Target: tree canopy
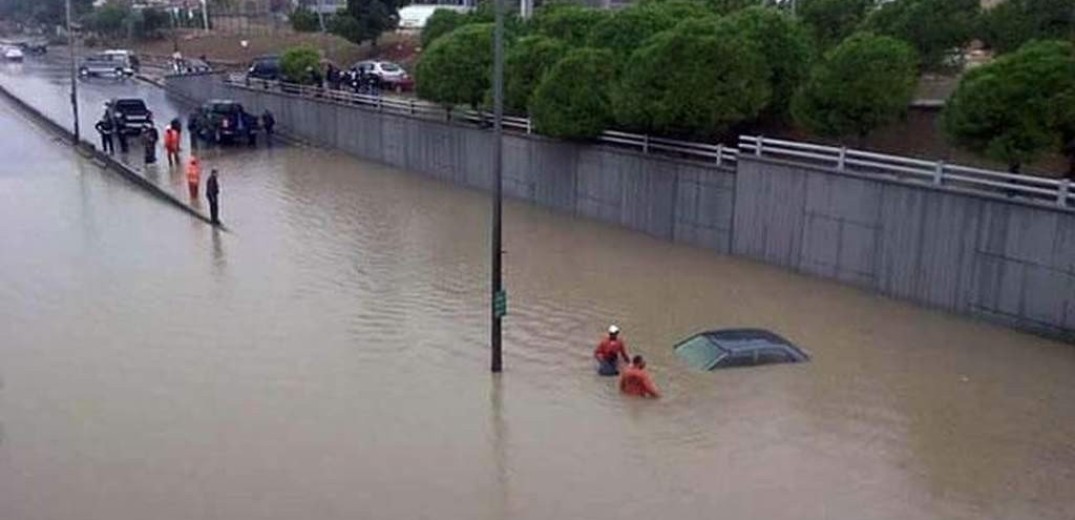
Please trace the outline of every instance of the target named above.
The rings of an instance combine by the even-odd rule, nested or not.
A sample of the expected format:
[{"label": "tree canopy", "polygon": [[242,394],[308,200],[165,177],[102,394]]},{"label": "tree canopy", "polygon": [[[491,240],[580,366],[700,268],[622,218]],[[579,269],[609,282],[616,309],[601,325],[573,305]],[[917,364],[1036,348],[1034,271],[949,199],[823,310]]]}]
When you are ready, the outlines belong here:
[{"label": "tree canopy", "polygon": [[591,29],[604,19],[610,16],[607,11],[590,8],[572,4],[558,3],[552,3],[537,9],[530,23],[537,34],[559,39],[573,46],[580,47],[584,45]]},{"label": "tree canopy", "polygon": [[480,105],[490,85],[492,54],[493,24],[482,23],[463,26],[436,40],[421,55],[416,68],[416,89],[419,97],[447,105],[466,104],[475,107]]},{"label": "tree canopy", "polygon": [[426,48],[436,39],[467,23],[469,19],[467,15],[450,9],[436,9],[426,22],[422,29],[420,38],[422,47]]},{"label": "tree canopy", "polygon": [[954,49],[961,49],[973,37],[978,21],[981,0],[901,0],[883,4],[868,17],[865,25],[868,30],[880,34],[900,39],[913,45],[918,52],[923,65],[929,68],[934,68],[942,65],[948,53]]},{"label": "tree canopy", "polygon": [[605,129],[611,117],[608,85],[614,80],[615,72],[612,53],[605,49],[582,48],[573,50],[549,70],[535,90],[531,102],[532,118],[537,131],[550,136],[573,139],[587,139],[596,137]]},{"label": "tree canopy", "polygon": [[653,133],[698,136],[711,136],[724,132],[731,125],[757,116],[770,100],[769,70],[757,44],[729,24],[703,20],[684,23],[650,38],[645,45],[633,53],[614,92],[614,109],[617,120],[628,127]]},{"label": "tree canopy", "polygon": [[895,121],[906,112],[912,99],[917,79],[917,56],[909,44],[893,38],[866,33],[858,33],[848,38],[826,55],[823,61],[814,68],[808,81],[793,99],[792,112],[796,121],[808,129],[820,134],[838,137],[853,136],[863,137],[876,128]]},{"label": "tree canopy", "polygon": [[347,0],[346,7],[333,16],[328,29],[333,33],[357,44],[369,41],[376,45],[380,35],[386,31],[394,28],[397,22],[399,3],[395,0]]},{"label": "tree canopy", "polygon": [[624,62],[635,49],[650,37],[660,32],[671,28],[681,21],[667,8],[668,4],[651,2],[631,6],[615,12],[597,23],[591,30],[588,36],[588,43],[591,47],[608,49],[613,52],[618,62]]},{"label": "tree canopy", "polygon": [[945,107],[942,120],[945,133],[957,145],[1008,165],[1011,170],[1018,171],[1021,165],[1034,159],[1047,150],[1060,150],[1066,139],[1075,138],[1075,109],[1071,106],[1075,98],[1075,44],[1061,41],[1031,42],[1015,52],[1001,57],[966,74]]},{"label": "tree canopy", "polygon": [[820,47],[826,49],[836,46],[848,36],[857,30],[873,4],[873,0],[798,0],[797,9],[798,16],[810,27],[814,34]]},{"label": "tree canopy", "polygon": [[756,43],[757,47],[771,71],[770,82],[772,95],[766,112],[777,117],[782,117],[787,113],[793,94],[807,79],[816,54],[813,42],[806,28],[797,20],[775,9],[759,7],[753,7],[733,13],[728,19],[728,23]]},{"label": "tree canopy", "polygon": [[315,48],[305,45],[291,47],[282,54],[280,61],[281,72],[288,81],[298,83],[311,83],[312,79],[308,72],[311,69],[318,69],[320,64],[320,53]]},{"label": "tree canopy", "polygon": [[505,91],[504,106],[506,111],[518,114],[527,114],[532,93],[547,72],[568,53],[569,47],[560,40],[537,35],[520,38],[510,49],[505,58]]},{"label": "tree canopy", "polygon": [[993,49],[1000,53],[1014,51],[1025,43],[1035,39],[1075,39],[1075,0],[1006,0],[982,13],[980,27],[980,38]]}]

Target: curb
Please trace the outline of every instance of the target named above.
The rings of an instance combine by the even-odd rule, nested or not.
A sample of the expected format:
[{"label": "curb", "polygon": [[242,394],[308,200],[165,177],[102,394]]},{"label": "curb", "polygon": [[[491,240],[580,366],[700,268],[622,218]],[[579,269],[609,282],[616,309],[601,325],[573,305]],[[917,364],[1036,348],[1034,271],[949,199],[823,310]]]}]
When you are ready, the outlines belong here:
[{"label": "curb", "polygon": [[[74,133],[50,118],[37,109],[27,103],[0,84],[0,95],[10,101],[23,112],[42,124],[53,133],[61,135],[68,142],[73,144],[75,150],[82,155],[90,157],[98,161],[104,165],[104,169],[113,171],[158,198],[182,210],[207,224],[212,225],[210,218],[194,209],[179,199],[145,178],[136,170],[98,149],[92,144],[85,140],[74,143]],[[220,229],[227,229],[220,225]]]}]

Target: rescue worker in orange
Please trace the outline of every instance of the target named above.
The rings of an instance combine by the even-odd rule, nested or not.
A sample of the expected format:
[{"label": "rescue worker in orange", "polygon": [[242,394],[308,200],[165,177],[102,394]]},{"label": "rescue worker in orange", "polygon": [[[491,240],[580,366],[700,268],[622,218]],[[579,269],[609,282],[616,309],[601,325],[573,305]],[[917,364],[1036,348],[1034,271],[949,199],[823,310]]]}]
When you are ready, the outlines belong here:
[{"label": "rescue worker in orange", "polygon": [[180,145],[180,133],[172,126],[167,126],[164,137],[164,144],[169,166],[179,166],[182,164],[179,157]]},{"label": "rescue worker in orange", "polygon": [[626,350],[626,346],[623,340],[619,338],[620,331],[619,327],[615,325],[611,325],[608,330],[608,336],[601,341],[595,350],[594,357],[597,362],[597,371],[599,375],[606,376],[614,376],[619,374],[618,362],[621,358],[625,364],[631,362]]},{"label": "rescue worker in orange", "polygon": [[200,180],[200,176],[201,170],[199,161],[197,157],[192,156],[188,164],[187,171],[187,180],[190,196],[192,199],[196,200],[198,195]]},{"label": "rescue worker in orange", "polygon": [[632,363],[624,369],[620,379],[620,387],[621,393],[628,395],[649,398],[660,398],[660,393],[649,374],[645,369],[646,364],[642,356],[636,355],[633,359]]}]

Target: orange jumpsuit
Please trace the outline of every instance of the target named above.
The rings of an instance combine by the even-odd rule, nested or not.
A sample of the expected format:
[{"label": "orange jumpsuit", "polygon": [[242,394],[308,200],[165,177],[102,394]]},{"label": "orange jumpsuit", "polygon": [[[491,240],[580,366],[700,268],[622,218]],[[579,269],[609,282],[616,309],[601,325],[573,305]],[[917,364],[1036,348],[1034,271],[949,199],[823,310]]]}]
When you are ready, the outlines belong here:
[{"label": "orange jumpsuit", "polygon": [[188,186],[191,198],[197,198],[200,181],[200,164],[197,158],[191,158],[187,170],[187,178]]},{"label": "orange jumpsuit", "polygon": [[659,391],[648,373],[644,368],[640,368],[632,364],[623,370],[620,380],[620,389],[622,393],[629,395],[641,397],[651,397],[655,398],[660,397]]}]

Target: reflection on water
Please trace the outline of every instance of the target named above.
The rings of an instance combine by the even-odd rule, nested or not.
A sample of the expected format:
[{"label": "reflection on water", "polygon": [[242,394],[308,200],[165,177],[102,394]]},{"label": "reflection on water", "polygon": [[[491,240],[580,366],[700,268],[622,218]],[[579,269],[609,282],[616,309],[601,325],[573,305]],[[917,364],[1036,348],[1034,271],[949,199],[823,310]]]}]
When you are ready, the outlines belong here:
[{"label": "reflection on water", "polygon": [[[283,147],[267,151],[239,149],[207,153],[207,165],[221,170],[222,214],[232,232],[218,232],[82,163],[5,110],[0,111],[1,150],[11,167],[0,169],[0,314],[5,338],[0,347],[0,419],[6,433],[0,448],[0,519],[270,518],[772,518],[1033,518],[1075,518],[1075,350],[1062,345],[789,273],[517,204],[506,205],[505,268],[511,303],[505,334],[506,374],[487,375],[487,197],[323,151]],[[733,326],[768,327],[813,352],[812,363],[698,374],[681,365],[670,346],[699,330]],[[630,351],[644,354],[667,397],[655,403],[622,399],[612,381],[593,375],[589,353],[611,320],[623,326]]]}]

